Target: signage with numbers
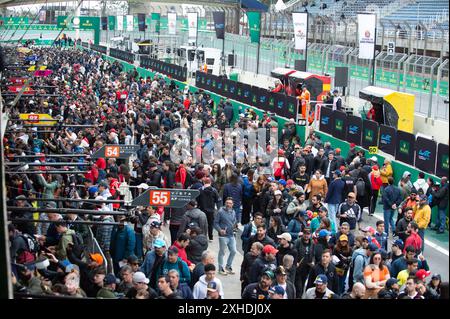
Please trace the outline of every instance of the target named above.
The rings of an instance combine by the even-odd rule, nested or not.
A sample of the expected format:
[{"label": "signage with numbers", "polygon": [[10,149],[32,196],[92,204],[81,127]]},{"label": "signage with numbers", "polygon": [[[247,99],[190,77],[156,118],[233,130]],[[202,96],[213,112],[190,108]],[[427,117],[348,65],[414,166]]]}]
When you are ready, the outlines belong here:
[{"label": "signage with numbers", "polygon": [[378,152],[378,147],[376,146],[370,146],[369,149],[369,154],[377,154]]},{"label": "signage with numbers", "polygon": [[390,55],[394,55],[395,53],[395,42],[388,42],[387,49],[387,54]]},{"label": "signage with numbers", "polygon": [[105,145],[92,155],[91,158],[107,158],[126,159],[137,152],[139,148],[139,145],[124,145],[120,144],[122,145]]},{"label": "signage with numbers", "polygon": [[58,122],[55,119],[53,122],[53,118],[48,114],[41,114],[27,113],[23,113],[19,115],[20,120],[24,120],[24,124],[32,124],[37,126],[40,125],[46,125],[46,126],[50,125],[54,125]]},{"label": "signage with numbers", "polygon": [[169,189],[149,188],[148,190],[132,201],[131,206],[158,206],[176,208],[181,208],[199,196],[200,192],[199,190],[185,189]]}]

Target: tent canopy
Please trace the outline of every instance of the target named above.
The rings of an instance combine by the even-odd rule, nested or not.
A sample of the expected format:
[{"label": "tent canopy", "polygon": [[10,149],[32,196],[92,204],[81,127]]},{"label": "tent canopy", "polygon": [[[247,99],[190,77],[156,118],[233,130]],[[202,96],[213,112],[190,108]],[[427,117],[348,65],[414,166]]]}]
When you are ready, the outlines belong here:
[{"label": "tent canopy", "polygon": [[271,71],[272,76],[276,76],[280,77],[292,74],[296,72],[296,71],[292,69],[282,68],[277,68]]},{"label": "tent canopy", "polygon": [[246,9],[249,11],[256,11],[267,12],[268,10],[268,6],[264,4],[259,1],[255,0],[241,0],[241,2],[242,8]]},{"label": "tent canopy", "polygon": [[291,77],[299,79],[306,79],[312,76],[314,74],[307,72],[297,71],[293,73],[288,76]]}]

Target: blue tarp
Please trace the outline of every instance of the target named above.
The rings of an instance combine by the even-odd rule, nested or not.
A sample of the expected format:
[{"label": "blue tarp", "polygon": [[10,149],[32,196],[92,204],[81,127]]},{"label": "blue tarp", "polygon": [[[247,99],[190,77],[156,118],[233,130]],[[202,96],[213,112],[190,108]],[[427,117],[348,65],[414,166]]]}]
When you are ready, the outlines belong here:
[{"label": "blue tarp", "polygon": [[241,0],[242,7],[250,11],[258,11],[267,12],[268,10],[268,6],[264,4],[259,1],[255,0]]}]

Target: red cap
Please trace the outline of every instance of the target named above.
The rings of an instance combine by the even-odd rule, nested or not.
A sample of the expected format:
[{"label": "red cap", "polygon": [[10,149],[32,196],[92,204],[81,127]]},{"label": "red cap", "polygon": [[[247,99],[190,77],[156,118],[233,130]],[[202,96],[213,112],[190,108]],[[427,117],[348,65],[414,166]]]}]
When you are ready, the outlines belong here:
[{"label": "red cap", "polygon": [[346,167],[342,165],[343,166],[340,166],[339,170],[341,171],[345,171]]},{"label": "red cap", "polygon": [[111,133],[117,133],[117,132],[114,128],[110,129],[109,133],[110,132]]},{"label": "red cap", "polygon": [[354,143],[350,143],[350,148],[352,148],[356,147],[356,144]]},{"label": "red cap", "polygon": [[422,281],[427,277],[430,275],[431,275],[431,271],[427,271],[423,269],[421,269],[416,272],[416,277],[418,280],[422,280]]},{"label": "red cap", "polygon": [[265,254],[272,254],[274,255],[278,253],[278,250],[271,245],[268,245],[264,246],[264,247],[262,251]]},{"label": "red cap", "polygon": [[373,166],[372,167],[373,170],[377,170],[380,168],[376,165],[375,165]]},{"label": "red cap", "polygon": [[285,154],[284,150],[280,150],[282,149],[278,150],[278,154],[279,156],[283,156]]}]

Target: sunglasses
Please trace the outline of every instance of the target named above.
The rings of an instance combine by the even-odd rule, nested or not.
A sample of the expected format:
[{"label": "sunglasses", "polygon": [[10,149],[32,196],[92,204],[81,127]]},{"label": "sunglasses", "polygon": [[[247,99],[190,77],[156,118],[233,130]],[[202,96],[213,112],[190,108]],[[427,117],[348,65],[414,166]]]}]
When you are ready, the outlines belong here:
[{"label": "sunglasses", "polygon": [[356,197],[351,196],[348,196],[349,199],[354,199]]}]

